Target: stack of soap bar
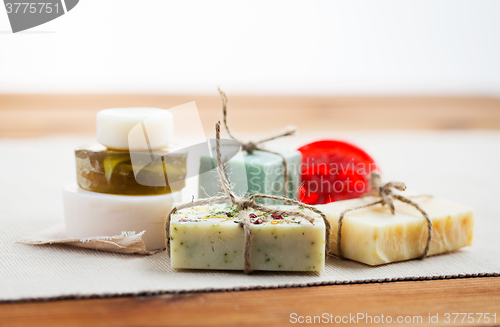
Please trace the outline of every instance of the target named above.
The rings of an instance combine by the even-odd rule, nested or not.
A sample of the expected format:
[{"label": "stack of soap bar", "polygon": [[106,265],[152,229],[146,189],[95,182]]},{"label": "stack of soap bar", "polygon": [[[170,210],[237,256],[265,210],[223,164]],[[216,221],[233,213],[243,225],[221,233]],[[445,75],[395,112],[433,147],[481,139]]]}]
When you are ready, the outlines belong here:
[{"label": "stack of soap bar", "polygon": [[[377,265],[417,258],[423,253],[426,244],[428,232],[426,220],[420,212],[410,205],[395,201],[396,211],[395,215],[391,214],[388,208],[378,205],[363,209],[359,209],[346,214],[343,221],[341,244],[342,253],[344,257],[370,265]],[[417,197],[412,200],[420,205],[428,214],[433,224],[432,239],[428,255],[437,254],[452,251],[472,244],[474,213],[472,208],[465,206],[430,197]],[[347,208],[351,208],[372,202],[378,199],[368,198],[335,202],[315,207],[321,210],[328,218],[332,227],[330,247],[331,254],[337,255],[337,236],[339,215]]]},{"label": "stack of soap bar", "polygon": [[[114,194],[135,195],[141,195],[164,194],[179,191],[185,186],[186,166],[186,154],[169,153],[169,149],[161,149],[154,153],[159,156],[168,154],[168,161],[158,160],[152,160],[149,152],[145,151],[139,152],[134,152],[135,159],[140,156],[143,162],[150,162],[137,173],[141,175],[141,181],[149,180],[153,183],[139,183],[133,169],[130,152],[126,151],[111,150],[99,144],[82,148],[75,150],[75,154],[78,185],[83,189],[94,192]],[[170,185],[166,176],[172,177],[181,182]],[[163,183],[156,183],[159,181]]]},{"label": "stack of soap bar", "polygon": [[[249,195],[258,193],[270,195],[283,196],[297,200],[300,177],[301,152],[293,150],[275,150],[285,156],[287,160],[289,177],[288,182],[288,194],[285,194],[284,187],[284,181],[283,160],[281,156],[261,151],[256,151],[252,154],[246,154],[243,156],[237,156],[228,161],[227,166],[227,171],[233,186],[233,190],[237,191],[241,189],[247,190]],[[205,171],[214,169],[200,175],[199,180],[199,198],[218,195],[222,190],[219,185],[219,177],[216,169],[215,160],[209,157],[202,157],[201,162],[200,171]],[[257,199],[257,202],[269,205],[280,204],[279,202],[271,199]],[[231,174],[231,170],[241,171],[246,168],[246,176],[237,174]]]},{"label": "stack of soap bar", "polygon": [[112,236],[119,235],[124,231],[134,231],[138,233],[144,231],[143,240],[148,251],[165,248],[165,236],[164,227],[165,217],[174,205],[174,196],[180,196],[176,194],[171,194],[148,196],[127,196],[95,193],[83,190],[75,184],[68,184],[63,190],[63,197],[66,237],[78,239],[100,236]]},{"label": "stack of soap bar", "polygon": [[[244,266],[243,252],[244,248],[244,230],[239,224],[241,213],[232,205],[215,205],[181,210],[177,213],[172,215],[170,228],[171,264],[173,268],[200,269],[243,270]],[[276,219],[265,213],[248,209],[252,220],[251,231],[250,263],[253,270],[294,271],[323,271],[325,262],[325,226],[323,220],[317,214],[314,225],[301,217],[280,217]],[[289,209],[294,207],[285,207]]]},{"label": "stack of soap bar", "polygon": [[151,251],[165,248],[165,239],[164,222],[166,216],[173,206],[175,196],[180,201],[180,195],[172,192],[183,189],[186,172],[186,155],[170,151],[173,135],[173,115],[166,110],[153,108],[123,108],[101,110],[97,115],[97,139],[100,144],[75,150],[78,186],[72,184],[65,187],[63,191],[64,212],[67,237],[77,239],[120,235],[123,232],[145,232],[142,237],[147,249]]}]

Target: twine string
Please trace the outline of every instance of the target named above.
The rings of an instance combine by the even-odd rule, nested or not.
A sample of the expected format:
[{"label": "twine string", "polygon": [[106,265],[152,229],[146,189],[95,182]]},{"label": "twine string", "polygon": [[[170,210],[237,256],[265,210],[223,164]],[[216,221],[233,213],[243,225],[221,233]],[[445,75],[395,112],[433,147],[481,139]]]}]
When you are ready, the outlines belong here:
[{"label": "twine string", "polygon": [[277,155],[281,157],[283,161],[284,185],[284,196],[287,197],[289,196],[289,189],[288,185],[289,177],[289,173],[288,162],[286,158],[283,154],[266,149],[259,146],[260,144],[280,138],[288,136],[294,135],[296,131],[296,128],[291,126],[287,127],[284,131],[279,133],[276,135],[265,138],[255,142],[251,141],[245,142],[236,138],[232,132],[228,122],[227,115],[227,108],[228,98],[225,92],[223,92],[219,87],[219,91],[222,105],[223,115],[223,121],[226,131],[231,138],[239,143],[243,151],[248,152],[246,153],[251,154],[255,151],[259,151],[266,152]]},{"label": "twine string", "polygon": [[432,222],[424,209],[419,206],[419,205],[408,198],[398,194],[394,194],[392,188],[401,191],[405,191],[406,187],[404,183],[398,182],[389,182],[384,185],[378,172],[373,171],[370,176],[370,184],[373,191],[365,196],[371,196],[380,197],[381,199],[370,203],[346,209],[340,214],[338,222],[337,239],[337,250],[339,259],[344,259],[342,252],[341,242],[343,221],[346,213],[380,204],[383,206],[387,205],[392,214],[395,215],[395,209],[394,200],[398,200],[401,202],[411,205],[419,211],[426,220],[428,233],[425,248],[419,259],[423,259],[427,256],[432,238]]},{"label": "twine string", "polygon": [[282,201],[288,204],[293,204],[308,209],[322,217],[325,225],[325,258],[329,251],[329,244],[331,229],[331,225],[325,214],[316,208],[305,204],[299,201],[283,197],[263,194],[254,194],[247,198],[243,197],[241,198],[235,195],[232,189],[229,181],[225,173],[225,164],[223,161],[220,149],[220,121],[216,125],[217,170],[219,175],[221,186],[225,195],[194,201],[172,208],[168,214],[165,222],[166,238],[166,247],[169,254],[170,252],[170,227],[171,215],[179,210],[219,202],[228,201],[232,204],[237,206],[241,211],[241,220],[239,224],[244,230],[244,270],[246,274],[252,271],[250,260],[251,232],[251,221],[247,209],[251,208],[263,212],[270,214],[273,216],[280,215],[285,215],[305,218],[309,222],[314,225],[315,221],[314,217],[307,213],[299,210],[289,210],[271,207],[255,203],[254,199],[261,198],[272,199]]}]

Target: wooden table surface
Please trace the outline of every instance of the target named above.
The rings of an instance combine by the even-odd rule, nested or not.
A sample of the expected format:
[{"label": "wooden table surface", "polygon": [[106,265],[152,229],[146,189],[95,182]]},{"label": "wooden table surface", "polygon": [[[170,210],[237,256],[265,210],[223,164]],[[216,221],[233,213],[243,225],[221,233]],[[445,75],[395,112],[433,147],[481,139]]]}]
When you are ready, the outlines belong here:
[{"label": "wooden table surface", "polygon": [[[0,326],[150,326],[169,325],[182,326],[283,325],[310,319],[338,319],[359,318],[356,325],[383,325],[379,319],[387,323],[389,315],[393,324],[426,326],[432,316],[432,326],[473,326],[500,325],[500,277],[483,277],[436,280],[325,286],[281,289],[110,298],[7,303],[0,304]],[[447,129],[481,129],[500,130],[500,99],[479,97],[296,97],[264,96],[231,96],[230,100],[231,120],[234,129],[246,133],[272,133],[286,125],[296,125],[303,131],[406,129],[442,130]],[[95,130],[95,113],[103,108],[141,106],[168,108],[195,100],[206,132],[210,131],[215,121],[221,118],[219,99],[215,96],[120,95],[0,95],[0,138],[22,138],[61,134],[93,134]],[[479,313],[489,313],[490,321],[478,321]]]}]

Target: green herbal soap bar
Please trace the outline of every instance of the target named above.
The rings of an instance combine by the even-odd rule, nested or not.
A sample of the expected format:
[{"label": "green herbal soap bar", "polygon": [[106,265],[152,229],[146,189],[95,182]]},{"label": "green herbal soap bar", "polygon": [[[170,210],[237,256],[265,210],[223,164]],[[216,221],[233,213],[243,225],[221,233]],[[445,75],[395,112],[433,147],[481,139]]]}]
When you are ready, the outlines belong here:
[{"label": "green herbal soap bar", "polygon": [[[240,224],[241,213],[232,205],[213,205],[196,207],[182,210],[172,215],[170,224],[171,264],[173,268],[198,269],[244,270],[244,231]],[[319,215],[311,213],[315,219],[314,225],[303,218],[290,216],[273,218],[269,214],[249,209],[248,212],[252,221],[251,230],[250,262],[253,270],[292,271],[323,271],[325,263],[325,224]],[[287,205],[286,209],[295,208]]]},{"label": "green herbal soap bar", "polygon": [[[238,193],[247,191],[249,195],[258,193],[270,195],[283,196],[297,200],[300,178],[301,152],[293,150],[275,150],[287,157],[288,167],[288,194],[285,196],[284,181],[283,160],[281,156],[261,151],[256,151],[252,154],[239,155],[228,161],[227,166],[228,175],[233,186],[233,190]],[[200,171],[209,171],[200,175],[199,180],[199,198],[204,198],[218,195],[222,190],[219,186],[219,177],[217,172],[214,159],[209,157],[201,157]],[[269,199],[257,199],[256,202],[269,205],[282,204],[278,201]],[[231,173],[234,171],[241,172],[246,168],[246,176],[236,173]]]},{"label": "green herbal soap bar", "polygon": [[[181,190],[185,185],[184,178],[186,175],[186,162],[187,158],[185,154],[170,154],[170,149],[163,149],[155,150],[153,154],[161,156],[165,154],[169,154],[168,159],[166,162],[159,157],[159,160],[152,160],[149,151],[139,152],[134,152],[134,157],[145,165],[137,175],[143,183],[138,183],[134,171],[129,151],[110,150],[99,144],[91,146],[82,148],[75,150],[75,154],[78,185],[85,190],[102,193],[125,195],[146,195],[165,194],[175,192]],[[176,180],[181,182],[175,183],[175,188],[169,185],[167,176],[175,177]]]}]

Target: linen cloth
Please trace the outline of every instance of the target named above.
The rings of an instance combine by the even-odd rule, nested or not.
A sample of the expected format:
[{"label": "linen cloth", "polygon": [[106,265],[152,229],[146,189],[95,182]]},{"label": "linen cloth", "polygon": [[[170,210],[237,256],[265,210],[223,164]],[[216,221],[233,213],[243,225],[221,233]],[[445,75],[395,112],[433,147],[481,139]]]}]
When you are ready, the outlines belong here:
[{"label": "linen cloth", "polygon": [[[498,276],[500,272],[500,219],[498,219],[500,170],[500,132],[480,131],[455,131],[441,132],[393,131],[389,132],[364,132],[305,134],[271,142],[273,146],[295,147],[322,138],[347,140],[362,147],[376,159],[382,169],[384,180],[404,181],[410,191],[421,192],[475,207],[475,232],[473,245],[456,252],[427,258],[373,267],[350,261],[342,261],[332,257],[327,259],[325,271],[320,273],[272,272],[255,272],[247,276],[241,271],[179,270],[171,269],[166,252],[148,255],[110,253],[64,245],[50,245],[32,246],[13,243],[26,236],[63,222],[61,190],[64,184],[75,180],[74,147],[89,143],[93,139],[73,136],[30,139],[0,139],[0,301],[106,296],[221,290],[235,290],[368,282],[447,278],[473,276]],[[196,178],[191,178],[184,192],[186,199],[191,200],[190,194],[196,194]]]}]

